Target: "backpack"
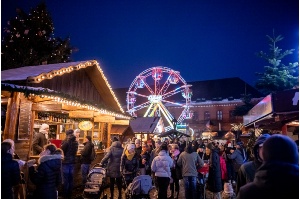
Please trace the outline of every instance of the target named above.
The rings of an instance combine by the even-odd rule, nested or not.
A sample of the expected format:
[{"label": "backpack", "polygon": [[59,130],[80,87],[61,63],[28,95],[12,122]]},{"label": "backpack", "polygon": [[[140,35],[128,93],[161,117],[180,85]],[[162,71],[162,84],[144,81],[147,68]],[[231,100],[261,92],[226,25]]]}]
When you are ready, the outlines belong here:
[{"label": "backpack", "polygon": [[94,147],[95,146],[92,146],[91,157],[90,155],[90,160],[93,161],[96,159],[96,153]]}]

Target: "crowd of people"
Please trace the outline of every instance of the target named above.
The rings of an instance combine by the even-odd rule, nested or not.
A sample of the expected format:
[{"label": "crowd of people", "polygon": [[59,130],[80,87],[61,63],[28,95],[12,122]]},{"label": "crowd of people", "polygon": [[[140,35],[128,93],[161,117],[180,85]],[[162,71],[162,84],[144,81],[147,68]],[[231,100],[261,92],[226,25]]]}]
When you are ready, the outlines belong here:
[{"label": "crowd of people", "polygon": [[[184,192],[185,198],[193,199],[202,198],[205,194],[217,199],[236,198],[240,199],[253,198],[299,198],[299,154],[297,145],[290,137],[278,134],[274,135],[264,134],[257,138],[253,150],[253,159],[246,151],[244,143],[238,141],[233,147],[230,141],[220,144],[213,140],[180,141],[176,139],[160,138],[153,140],[143,141],[134,137],[125,143],[121,143],[115,136],[100,163],[107,170],[106,175],[109,179],[110,185],[110,197],[114,198],[115,184],[118,190],[118,199],[122,198],[123,188],[128,186],[137,175],[151,175],[156,191],[156,195],[158,199],[178,198],[180,192]],[[38,161],[32,160],[27,161],[30,181],[37,186],[33,198],[40,198],[53,199],[58,197],[58,187],[63,184],[63,198],[71,198],[74,187],[73,183],[75,160],[78,149],[78,131],[70,129],[66,133],[66,138],[62,143],[61,147],[57,148],[54,144],[45,143],[44,137],[49,129],[48,125],[41,125],[41,133],[38,137],[44,145],[40,147],[37,139],[33,147],[39,155]],[[14,151],[14,142],[8,139],[3,141],[1,145],[1,180],[6,182],[1,185],[3,198],[16,198],[15,188],[22,181],[20,169],[24,165],[24,161],[20,161]],[[82,185],[84,186],[92,161],[90,157],[94,147],[90,136],[86,136],[80,158],[82,179]],[[183,183],[184,190],[180,190],[180,179]]]}]

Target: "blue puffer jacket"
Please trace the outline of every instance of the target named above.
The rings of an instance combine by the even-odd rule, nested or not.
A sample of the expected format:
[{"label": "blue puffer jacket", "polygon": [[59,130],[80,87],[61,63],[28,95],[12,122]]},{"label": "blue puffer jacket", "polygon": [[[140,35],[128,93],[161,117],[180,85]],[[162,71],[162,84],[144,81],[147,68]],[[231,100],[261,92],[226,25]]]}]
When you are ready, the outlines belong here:
[{"label": "blue puffer jacket", "polygon": [[60,184],[61,184],[62,180],[61,174],[62,156],[63,155],[47,155],[40,157],[39,161],[39,165],[36,171],[34,167],[29,167],[29,175],[30,179],[36,186],[36,190],[34,194],[35,198],[51,199],[56,198],[57,198],[57,189]]},{"label": "blue puffer jacket", "polygon": [[2,180],[1,187],[1,198],[10,199],[14,198],[13,197],[12,187],[18,184],[19,184],[20,180],[21,180],[20,173],[19,165],[17,161],[12,159],[12,155],[8,153],[4,153],[6,154],[1,154],[1,182]]}]

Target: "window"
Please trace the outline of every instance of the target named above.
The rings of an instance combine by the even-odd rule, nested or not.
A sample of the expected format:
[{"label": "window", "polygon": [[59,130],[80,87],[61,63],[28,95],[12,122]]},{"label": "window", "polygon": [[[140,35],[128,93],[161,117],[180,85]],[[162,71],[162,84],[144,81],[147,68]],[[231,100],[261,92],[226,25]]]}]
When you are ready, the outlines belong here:
[{"label": "window", "polygon": [[222,111],[218,110],[220,111],[217,111],[217,120],[222,120],[223,115]]},{"label": "window", "polygon": [[204,114],[204,120],[209,120],[210,119],[210,115],[209,111],[205,111]]},{"label": "window", "polygon": [[198,121],[199,119],[198,112],[194,111],[196,112],[193,112],[193,121]]}]

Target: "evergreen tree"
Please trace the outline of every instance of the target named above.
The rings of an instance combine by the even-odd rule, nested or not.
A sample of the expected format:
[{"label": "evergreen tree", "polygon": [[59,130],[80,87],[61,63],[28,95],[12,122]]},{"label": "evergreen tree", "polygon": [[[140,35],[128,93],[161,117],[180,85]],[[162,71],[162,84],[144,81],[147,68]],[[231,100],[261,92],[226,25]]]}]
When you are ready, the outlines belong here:
[{"label": "evergreen tree", "polygon": [[58,37],[54,38],[54,26],[51,17],[46,8],[46,4],[43,2],[33,9],[27,15],[22,9],[17,9],[17,16],[8,21],[8,26],[4,28],[4,37],[2,41],[1,56],[1,70],[4,70],[26,66],[67,62],[71,62],[70,57],[72,51],[69,38],[63,39]]},{"label": "evergreen tree", "polygon": [[252,109],[254,105],[251,102],[251,94],[242,94],[242,98],[241,98],[244,104],[239,106],[236,106],[234,110],[233,111],[233,115],[236,116],[242,116],[247,114],[249,110],[251,110]]},{"label": "evergreen tree", "polygon": [[258,56],[266,60],[271,66],[264,66],[264,73],[256,73],[259,78],[258,79],[255,85],[256,88],[264,94],[267,95],[274,92],[288,89],[292,89],[293,87],[298,86],[299,81],[299,77],[297,73],[298,71],[298,62],[292,63],[285,65],[281,62],[284,57],[288,55],[293,53],[294,49],[287,50],[283,52],[277,45],[277,42],[281,41],[284,38],[280,35],[275,37],[273,30],[273,37],[267,35],[269,42],[270,50],[269,54],[265,53],[261,50],[258,54]]}]

